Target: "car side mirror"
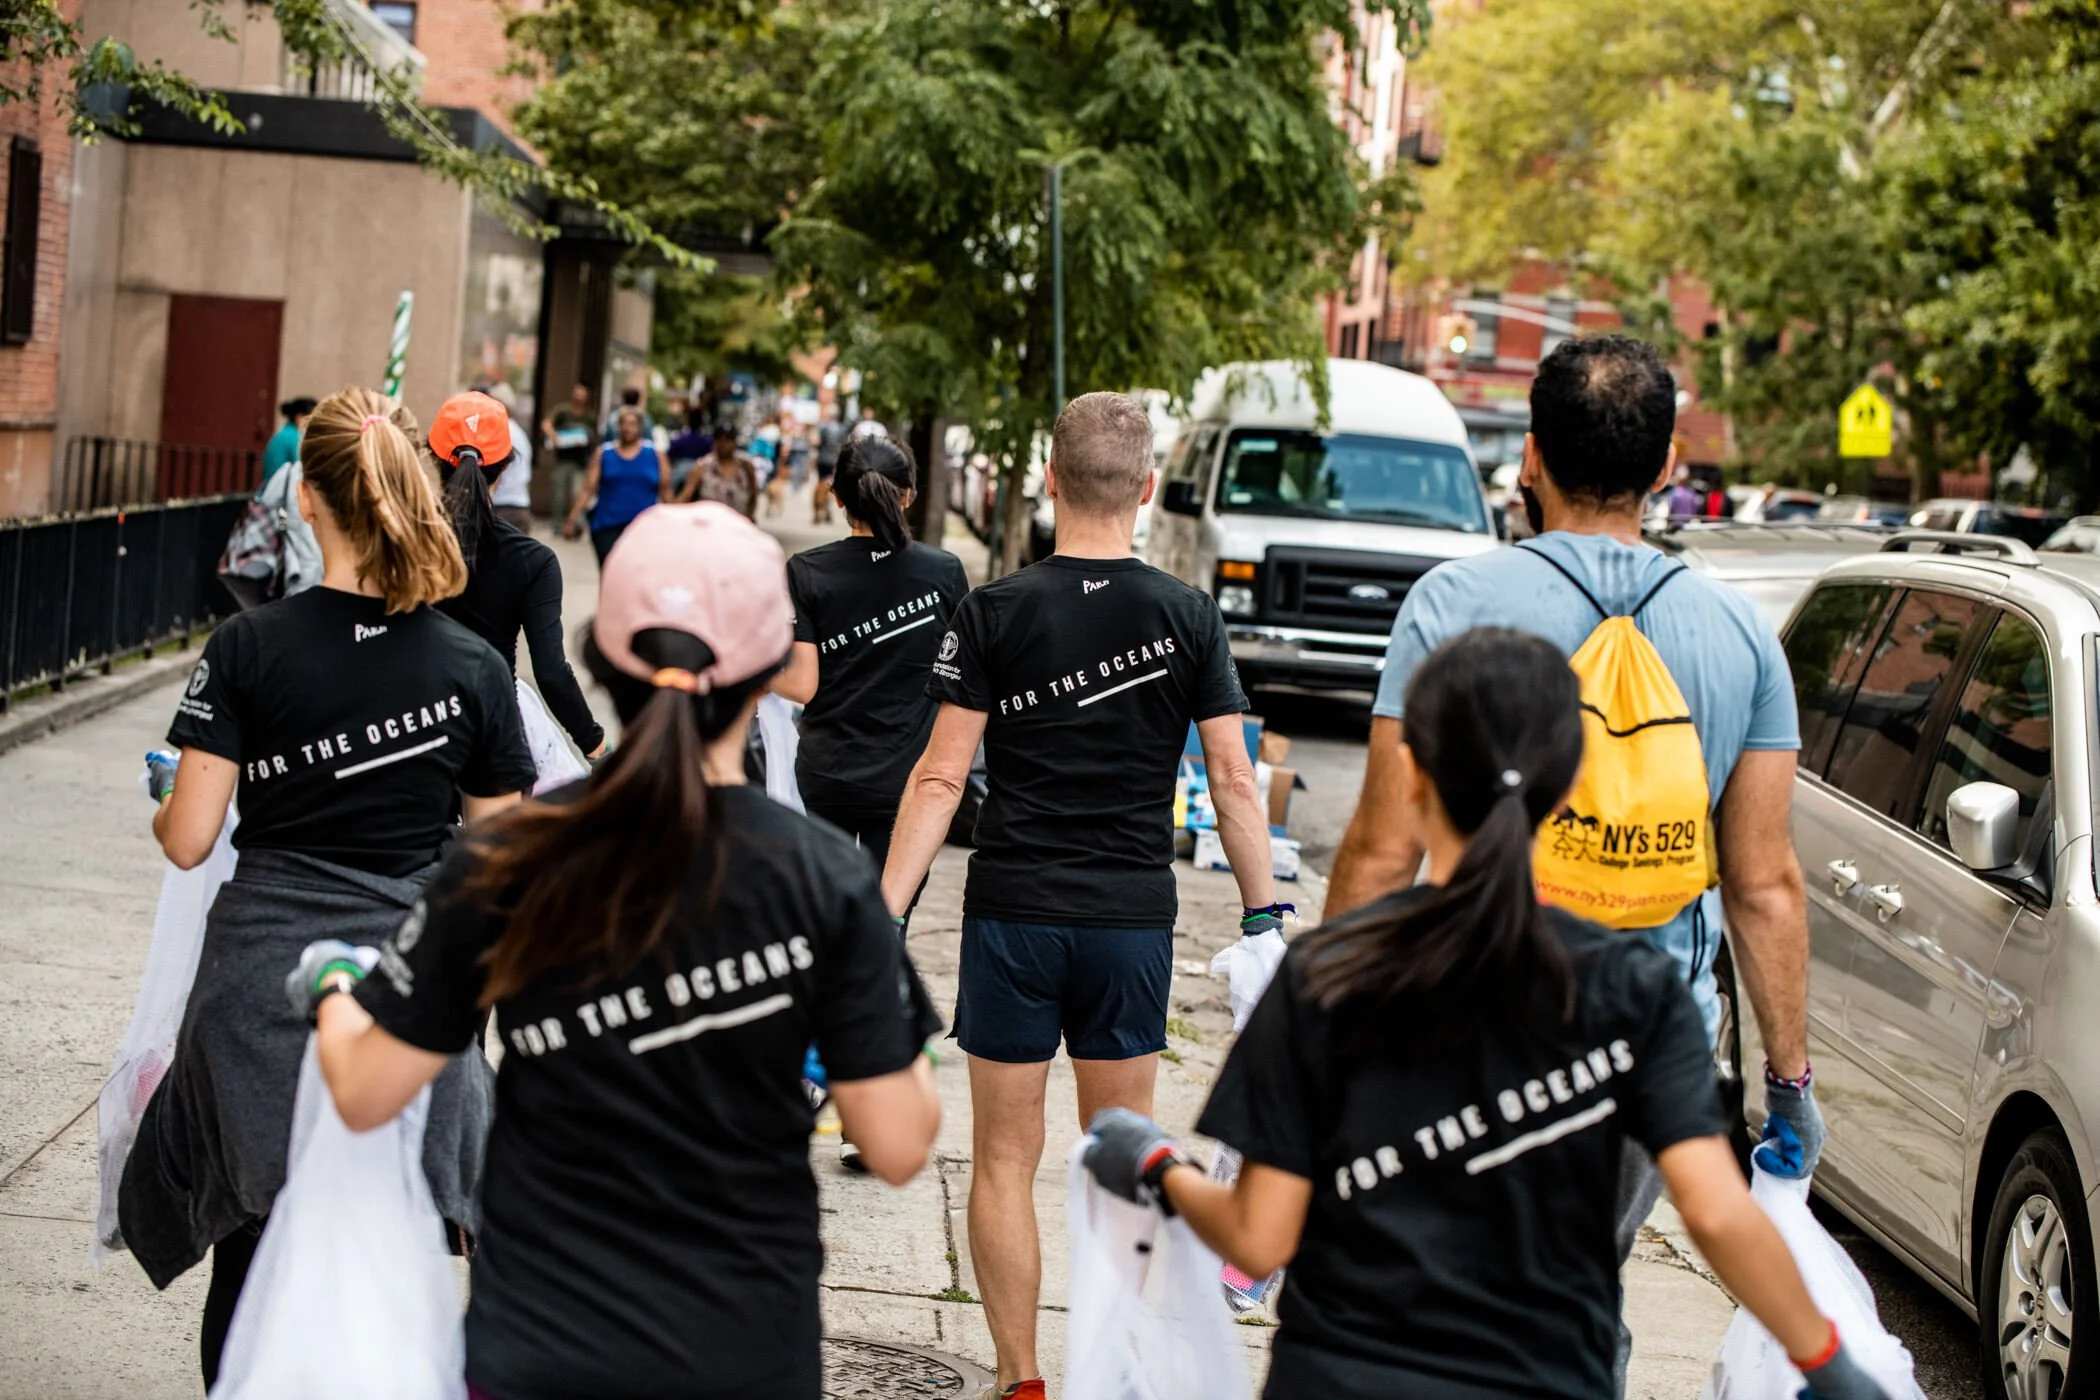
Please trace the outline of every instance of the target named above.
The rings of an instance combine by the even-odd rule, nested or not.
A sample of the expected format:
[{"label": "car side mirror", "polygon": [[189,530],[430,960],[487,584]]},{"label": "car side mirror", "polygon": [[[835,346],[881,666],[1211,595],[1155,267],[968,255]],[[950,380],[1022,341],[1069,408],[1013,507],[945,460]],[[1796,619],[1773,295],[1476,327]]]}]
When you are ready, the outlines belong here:
[{"label": "car side mirror", "polygon": [[2020,855],[2017,844],[2020,803],[2018,793],[2005,785],[1989,782],[1973,782],[1960,787],[1947,798],[1946,815],[1950,846],[1957,858],[1971,871],[1995,871],[2013,865]]},{"label": "car side mirror", "polygon": [[1201,516],[1202,503],[1197,490],[1197,483],[1191,479],[1168,481],[1160,503],[1163,509],[1171,513],[1189,516]]}]

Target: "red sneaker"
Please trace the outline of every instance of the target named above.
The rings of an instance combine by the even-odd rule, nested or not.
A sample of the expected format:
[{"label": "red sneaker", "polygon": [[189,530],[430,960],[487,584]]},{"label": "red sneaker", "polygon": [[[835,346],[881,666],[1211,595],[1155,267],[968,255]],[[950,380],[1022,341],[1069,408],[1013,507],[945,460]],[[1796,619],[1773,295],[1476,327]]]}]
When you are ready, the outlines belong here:
[{"label": "red sneaker", "polygon": [[1044,1380],[1037,1378],[1021,1381],[1003,1389],[997,1387],[995,1383],[982,1392],[979,1400],[1047,1400],[1047,1392]]}]

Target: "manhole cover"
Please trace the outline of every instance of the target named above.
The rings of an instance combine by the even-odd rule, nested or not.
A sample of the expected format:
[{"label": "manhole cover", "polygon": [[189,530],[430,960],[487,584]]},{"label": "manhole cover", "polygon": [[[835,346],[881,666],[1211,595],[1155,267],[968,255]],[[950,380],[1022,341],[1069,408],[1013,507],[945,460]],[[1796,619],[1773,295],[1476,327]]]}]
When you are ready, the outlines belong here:
[{"label": "manhole cover", "polygon": [[928,1351],[849,1338],[828,1337],[823,1341],[823,1395],[829,1400],[948,1400],[951,1396],[972,1400],[991,1377],[966,1361]]}]

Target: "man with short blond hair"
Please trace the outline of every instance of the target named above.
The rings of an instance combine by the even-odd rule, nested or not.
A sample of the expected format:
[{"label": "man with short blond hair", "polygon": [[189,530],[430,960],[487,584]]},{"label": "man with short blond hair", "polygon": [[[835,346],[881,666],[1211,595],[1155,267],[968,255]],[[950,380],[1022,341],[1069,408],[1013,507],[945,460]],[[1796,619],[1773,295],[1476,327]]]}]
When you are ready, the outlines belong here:
[{"label": "man with short blond hair", "polygon": [[944,839],[981,738],[988,781],[967,882],[955,1036],[968,1056],[974,1121],[969,1243],[999,1364],[991,1396],[1042,1400],[1035,1332],[1041,1265],[1031,1187],[1044,1148],[1047,1069],[1062,1039],[1074,1065],[1081,1128],[1102,1108],[1122,1107],[1149,1114],[1165,1027],[1177,898],[1171,821],[1177,766],[1192,721],[1203,744],[1220,837],[1244,898],[1243,930],[1277,927],[1267,829],[1241,727],[1245,704],[1215,601],[1131,556],[1135,513],[1152,494],[1151,425],[1142,407],[1122,394],[1091,393],[1074,400],[1057,419],[1044,484],[1056,507],[1056,548],[1049,558],[968,594],[939,648],[928,693],[941,702],[931,738],[906,787],[882,884],[892,913],[904,913]]}]

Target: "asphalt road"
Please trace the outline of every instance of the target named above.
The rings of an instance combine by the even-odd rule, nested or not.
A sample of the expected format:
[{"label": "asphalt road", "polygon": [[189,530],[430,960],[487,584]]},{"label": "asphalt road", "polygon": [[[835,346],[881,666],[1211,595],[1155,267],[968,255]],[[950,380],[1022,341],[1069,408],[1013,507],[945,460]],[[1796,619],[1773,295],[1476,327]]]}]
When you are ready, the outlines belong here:
[{"label": "asphalt road", "polygon": [[[1323,875],[1331,870],[1334,854],[1354,810],[1366,759],[1371,696],[1260,688],[1250,699],[1270,730],[1292,738],[1289,760],[1305,787],[1294,798],[1290,831],[1301,843],[1303,859]],[[1981,1393],[1977,1364],[1976,1324],[1934,1289],[1834,1211],[1818,1209],[1826,1225],[1854,1259],[1874,1289],[1884,1325],[1905,1341],[1915,1358],[1919,1383],[1930,1400],[1977,1400]]]}]

